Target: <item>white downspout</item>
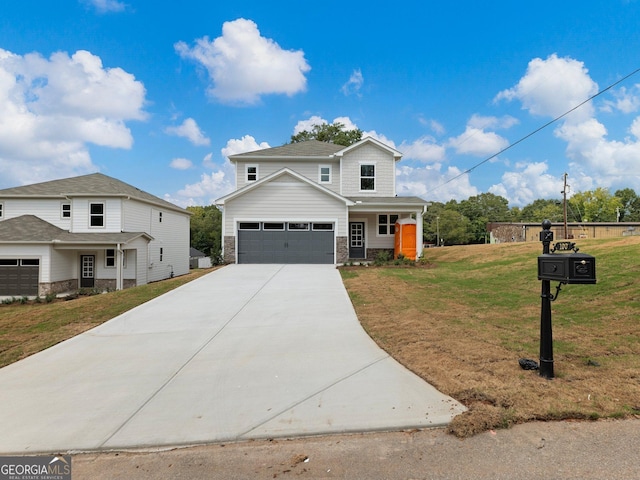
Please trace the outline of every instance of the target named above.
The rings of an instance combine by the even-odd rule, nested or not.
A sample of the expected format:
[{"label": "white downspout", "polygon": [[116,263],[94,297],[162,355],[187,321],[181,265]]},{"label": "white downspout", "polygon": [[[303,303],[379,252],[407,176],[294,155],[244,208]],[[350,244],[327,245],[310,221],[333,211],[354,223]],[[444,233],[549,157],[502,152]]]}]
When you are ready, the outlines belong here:
[{"label": "white downspout", "polygon": [[116,250],[116,290],[123,290],[123,286],[122,255],[121,244],[118,242]]}]

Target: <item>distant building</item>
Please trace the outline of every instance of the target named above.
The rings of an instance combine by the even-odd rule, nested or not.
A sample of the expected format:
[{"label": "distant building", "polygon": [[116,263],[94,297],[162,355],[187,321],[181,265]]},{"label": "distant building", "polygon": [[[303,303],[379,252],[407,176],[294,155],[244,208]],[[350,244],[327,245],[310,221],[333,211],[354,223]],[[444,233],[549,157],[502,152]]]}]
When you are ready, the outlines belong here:
[{"label": "distant building", "polygon": [[[555,240],[574,239],[595,239],[612,238],[636,235],[640,235],[640,222],[604,222],[568,223],[566,239],[563,222],[552,223],[552,230]],[[491,222],[487,224],[487,229],[490,234],[490,243],[502,243],[521,242],[540,241],[539,233],[542,229],[541,222],[524,223]]]}]

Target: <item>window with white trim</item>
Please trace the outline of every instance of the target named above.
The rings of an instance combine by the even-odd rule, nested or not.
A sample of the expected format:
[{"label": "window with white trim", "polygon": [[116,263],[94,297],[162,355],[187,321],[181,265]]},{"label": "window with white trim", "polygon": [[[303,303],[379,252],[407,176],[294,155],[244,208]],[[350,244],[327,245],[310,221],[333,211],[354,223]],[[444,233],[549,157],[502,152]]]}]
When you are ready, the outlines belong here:
[{"label": "window with white trim", "polygon": [[247,165],[246,168],[246,182],[254,182],[258,180],[258,165]]},{"label": "window with white trim", "polygon": [[0,202],[0,219],[3,218],[3,203]]},{"label": "window with white trim", "polygon": [[360,191],[375,191],[375,164],[360,164]]},{"label": "window with white trim", "polygon": [[160,247],[159,252],[159,261],[162,262],[163,260],[164,250],[163,252],[163,247]]},{"label": "window with white trim", "polygon": [[63,203],[61,203],[61,218],[71,218],[71,203],[67,202]]},{"label": "window with white trim", "polygon": [[319,168],[319,183],[331,184],[332,180],[332,170],[330,165],[320,165]]},{"label": "window with white trim", "polygon": [[399,217],[399,215],[395,214],[378,214],[378,236],[386,235],[388,236],[395,235],[395,224]]},{"label": "window with white trim", "polygon": [[[115,268],[116,264],[116,258],[117,258],[115,249],[105,249],[105,268]],[[126,250],[123,250],[121,254],[122,256],[122,266],[126,268]]]},{"label": "window with white trim", "polygon": [[89,222],[90,227],[105,227],[105,207],[104,203],[91,203],[90,206],[90,224]]}]

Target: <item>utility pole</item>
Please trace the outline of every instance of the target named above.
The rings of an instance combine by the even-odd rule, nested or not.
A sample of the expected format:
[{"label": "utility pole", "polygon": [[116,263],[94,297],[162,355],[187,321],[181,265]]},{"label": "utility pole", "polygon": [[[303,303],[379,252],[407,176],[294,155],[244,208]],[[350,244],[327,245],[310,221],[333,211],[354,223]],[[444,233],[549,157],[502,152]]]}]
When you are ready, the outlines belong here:
[{"label": "utility pole", "polygon": [[563,209],[564,229],[564,239],[566,240],[568,237],[567,211],[567,173],[565,172],[563,176],[564,182],[563,191],[561,192],[563,195]]}]

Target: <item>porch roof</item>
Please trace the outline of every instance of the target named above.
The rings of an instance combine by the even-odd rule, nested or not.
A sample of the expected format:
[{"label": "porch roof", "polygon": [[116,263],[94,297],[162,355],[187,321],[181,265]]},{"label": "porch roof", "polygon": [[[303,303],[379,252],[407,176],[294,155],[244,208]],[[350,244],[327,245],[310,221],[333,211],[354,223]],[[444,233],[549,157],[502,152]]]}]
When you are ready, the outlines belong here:
[{"label": "porch roof", "polygon": [[0,243],[27,243],[56,244],[105,245],[126,244],[142,236],[149,241],[154,238],[145,232],[71,233],[33,215],[23,215],[18,217],[0,221]]},{"label": "porch roof", "polygon": [[417,209],[423,209],[429,206],[431,204],[419,197],[395,197],[348,197],[355,205],[348,207],[352,211],[368,211],[384,209],[409,209],[414,211]]}]

